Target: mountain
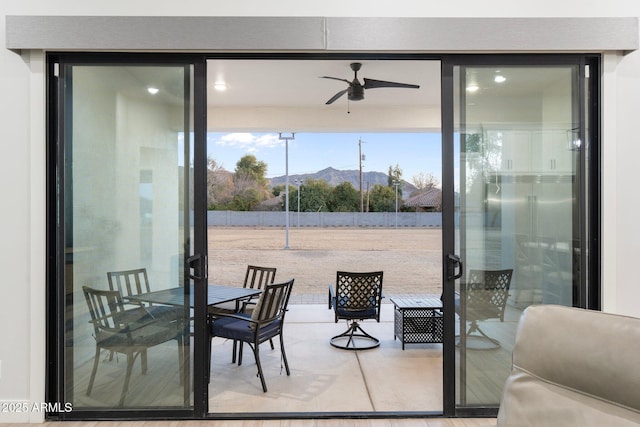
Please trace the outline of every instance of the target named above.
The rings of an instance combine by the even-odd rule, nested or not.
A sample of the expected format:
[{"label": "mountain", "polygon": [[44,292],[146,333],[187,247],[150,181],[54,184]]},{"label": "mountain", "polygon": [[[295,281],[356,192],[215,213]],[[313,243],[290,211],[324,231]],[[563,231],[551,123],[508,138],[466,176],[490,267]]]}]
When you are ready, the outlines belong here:
[{"label": "mountain", "polygon": [[[303,174],[289,175],[289,184],[295,186],[295,180],[324,180],[331,186],[336,186],[341,183],[345,182],[349,182],[357,189],[359,189],[360,183],[358,170],[339,170],[329,167],[315,173],[307,174]],[[362,181],[363,191],[367,191],[367,184],[371,189],[376,183],[384,186],[388,185],[388,175],[385,173],[372,171],[370,172],[363,172]],[[285,185],[286,181],[286,176],[273,177],[270,181],[270,188],[279,185]],[[417,189],[413,185],[403,180],[402,190],[405,195]]]}]

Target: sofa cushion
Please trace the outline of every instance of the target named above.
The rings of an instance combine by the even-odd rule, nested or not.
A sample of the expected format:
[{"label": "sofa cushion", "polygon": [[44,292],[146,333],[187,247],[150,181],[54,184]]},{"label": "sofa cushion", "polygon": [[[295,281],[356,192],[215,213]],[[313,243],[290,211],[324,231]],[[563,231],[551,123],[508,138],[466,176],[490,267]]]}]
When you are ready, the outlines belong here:
[{"label": "sofa cushion", "polygon": [[498,426],[549,426],[572,425],[584,427],[593,426],[640,426],[640,370],[638,364],[640,349],[640,319],[580,309],[558,306],[529,306],[523,314],[518,327],[513,355],[513,367],[505,386],[497,420]]}]

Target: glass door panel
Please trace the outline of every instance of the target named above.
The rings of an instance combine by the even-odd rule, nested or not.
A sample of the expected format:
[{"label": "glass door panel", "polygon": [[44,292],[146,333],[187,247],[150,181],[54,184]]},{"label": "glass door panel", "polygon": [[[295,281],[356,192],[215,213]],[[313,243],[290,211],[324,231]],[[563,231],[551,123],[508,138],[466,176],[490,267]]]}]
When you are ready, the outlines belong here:
[{"label": "glass door panel", "polygon": [[[191,372],[193,361],[189,330],[192,286],[185,260],[192,255],[193,179],[192,169],[193,65],[62,65],[64,112],[60,214],[65,267],[61,276],[64,283],[64,401],[72,404],[74,411],[122,409],[193,409]],[[164,291],[168,298],[151,298],[149,293]]]},{"label": "glass door panel", "polygon": [[573,288],[579,283],[578,259],[579,249],[579,190],[578,168],[580,151],[578,101],[578,65],[557,66],[457,66],[453,68],[454,117],[454,188],[456,193],[455,252],[462,260],[462,275],[455,283],[456,329],[456,407],[478,407],[497,406],[501,397],[502,387],[511,369],[511,355],[516,327],[521,313],[530,304],[546,303],[573,305]]}]

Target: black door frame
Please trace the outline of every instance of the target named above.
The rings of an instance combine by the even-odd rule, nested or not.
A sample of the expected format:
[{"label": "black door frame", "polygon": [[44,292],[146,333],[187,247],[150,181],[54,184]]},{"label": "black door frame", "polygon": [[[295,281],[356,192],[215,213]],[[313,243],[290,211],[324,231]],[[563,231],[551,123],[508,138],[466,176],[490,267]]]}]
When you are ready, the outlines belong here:
[{"label": "black door frame", "polygon": [[[454,225],[453,158],[453,66],[513,62],[532,65],[567,62],[590,66],[592,78],[588,79],[589,99],[585,99],[585,84],[581,85],[580,92],[589,125],[588,135],[583,123],[580,130],[583,141],[590,140],[588,152],[581,155],[581,164],[586,165],[587,157],[591,159],[588,176],[584,176],[584,168],[581,168],[581,180],[590,187],[589,206],[581,206],[582,227],[588,237],[582,243],[590,258],[581,260],[588,275],[581,279],[581,289],[578,306],[600,309],[600,135],[599,86],[600,55],[574,54],[532,55],[517,54],[491,55],[456,55],[369,53],[281,53],[226,54],[66,53],[51,53],[47,55],[47,85],[47,226],[47,375],[46,398],[48,402],[58,402],[63,395],[64,360],[61,342],[64,317],[60,310],[64,295],[62,276],[64,267],[62,235],[56,221],[59,203],[63,206],[64,194],[56,196],[58,187],[58,168],[62,153],[59,123],[63,123],[65,107],[57,96],[56,64],[61,62],[130,64],[154,62],[158,64],[183,63],[194,64],[194,133],[195,183],[206,183],[206,60],[211,59],[280,59],[301,60],[305,59],[348,60],[366,59],[409,60],[437,60],[441,62],[441,89],[443,210],[442,273],[444,311],[443,380],[443,413],[299,413],[209,414],[206,363],[208,352],[205,328],[195,328],[195,341],[204,344],[194,349],[194,376],[202,380],[194,382],[194,410],[155,410],[136,414],[136,418],[145,419],[195,418],[234,419],[369,418],[446,416],[495,416],[498,408],[455,408],[455,320],[452,282],[447,280],[446,254],[453,253],[453,236]],[[48,414],[47,419],[65,419],[132,418],[132,412],[110,410]],[[206,185],[201,185],[194,201],[194,233],[206,237]],[[195,323],[204,325],[206,321],[206,286],[195,286]],[[206,242],[195,240],[194,253],[202,254],[204,262],[201,266],[206,278]]]},{"label": "black door frame", "polygon": [[[576,65],[578,69],[578,105],[574,106],[579,121],[578,138],[587,143],[579,155],[578,179],[580,203],[574,212],[574,218],[579,222],[580,253],[589,255],[580,257],[580,276],[574,284],[573,305],[577,307],[600,310],[601,269],[600,264],[600,204],[600,105],[600,55],[582,54],[472,54],[468,55],[444,55],[442,62],[442,126],[443,144],[442,148],[443,172],[443,285],[444,335],[445,343],[455,339],[454,279],[448,273],[451,267],[447,254],[455,255],[455,227],[454,150],[454,103],[454,66],[502,66],[533,66]],[[472,416],[496,416],[498,407],[457,407],[455,402],[456,384],[455,346],[444,346],[443,353],[444,412],[445,416],[467,417]]]},{"label": "black door frame", "polygon": [[[66,377],[70,374],[71,369],[65,365],[64,342],[65,320],[64,249],[65,223],[57,218],[64,218],[65,178],[68,171],[64,171],[65,147],[64,124],[71,119],[67,113],[71,107],[71,101],[65,97],[64,65],[152,65],[193,66],[193,82],[185,75],[185,82],[194,86],[185,88],[185,97],[193,96],[194,111],[187,111],[189,103],[185,105],[185,117],[193,113],[194,173],[193,187],[194,205],[193,226],[194,240],[189,242],[190,248],[185,248],[185,253],[201,254],[198,278],[193,278],[196,306],[194,322],[206,324],[206,258],[207,250],[206,229],[206,65],[202,55],[179,54],[57,53],[47,53],[47,133],[46,154],[47,160],[46,241],[46,280],[47,321],[46,328],[46,381],[45,398],[47,402],[64,402]],[[201,385],[202,381],[195,381],[193,392],[193,409],[154,409],[144,413],[144,419],[189,418],[203,418],[206,413],[207,389]],[[75,410],[67,412],[46,413],[47,420],[115,419],[132,417],[132,410]],[[204,328],[195,328],[202,331],[195,338],[202,344],[196,345],[194,352],[194,375],[198,378],[204,378],[204,365],[208,357]],[[185,274],[190,273],[189,266],[184,264]],[[187,178],[185,185],[192,185]],[[199,394],[204,394],[204,398],[197,398]],[[135,411],[136,416],[142,411]]]}]

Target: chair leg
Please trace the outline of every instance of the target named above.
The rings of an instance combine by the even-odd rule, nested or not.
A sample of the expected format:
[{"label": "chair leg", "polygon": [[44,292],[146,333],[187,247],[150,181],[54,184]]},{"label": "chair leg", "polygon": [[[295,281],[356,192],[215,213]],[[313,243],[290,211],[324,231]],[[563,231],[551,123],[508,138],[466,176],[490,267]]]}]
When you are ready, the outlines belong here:
[{"label": "chair leg", "polygon": [[141,364],[142,374],[146,374],[148,365],[147,362],[147,350],[145,349],[140,352],[141,356]]},{"label": "chair leg", "polygon": [[290,371],[286,355],[282,334],[279,335],[279,336],[281,352],[284,363],[287,376],[290,376]]},{"label": "chair leg", "polygon": [[89,396],[92,390],[92,389],[97,371],[100,355],[100,348],[96,346],[96,351],[94,359],[94,362],[91,374],[89,383],[87,388],[86,395]]},{"label": "chair leg", "polygon": [[495,344],[495,345],[500,346],[500,342],[496,339],[489,336],[483,331],[479,328],[478,327],[478,332],[487,339]]},{"label": "chair leg", "polygon": [[[481,334],[484,338],[492,343],[498,347],[499,347],[501,346],[500,342],[496,339],[489,336],[481,329],[477,323],[473,322],[469,329],[468,334],[468,335],[472,333],[474,331],[476,331]],[[473,331],[472,329],[473,326]]]},{"label": "chair leg", "polygon": [[[474,350],[494,350],[500,348],[501,346],[500,342],[496,339],[488,336],[484,331],[483,332],[475,320],[470,323],[468,330],[465,335],[467,341],[466,345],[467,349]],[[460,346],[460,338],[458,335],[456,338],[456,346]],[[471,335],[475,332],[477,332],[481,335]],[[468,340],[473,338],[473,341]]]},{"label": "chair leg", "polygon": [[261,381],[263,392],[267,392],[267,388],[262,369],[260,361],[259,352],[259,345],[258,343],[254,343],[251,347],[252,347],[258,371],[258,375]]},{"label": "chair leg", "polygon": [[178,348],[178,353],[179,373],[180,385],[183,385],[185,379],[183,378],[184,370],[184,348],[183,344],[184,342],[182,334],[183,333],[179,331],[179,333],[176,339]]},{"label": "chair leg", "polygon": [[[331,345],[337,348],[349,350],[364,350],[378,347],[380,343],[378,339],[365,332],[360,326],[358,321],[352,321],[350,327],[343,333],[333,337],[330,341]],[[358,338],[370,342],[367,344],[358,346],[354,338]],[[346,344],[342,344],[346,340]]]},{"label": "chair leg", "polygon": [[[207,368],[210,372],[211,367],[212,353],[212,346],[214,335],[213,337],[212,326],[212,317],[209,316],[207,322],[207,330],[209,339],[208,368]],[[210,379],[210,374],[208,376]]]},{"label": "chair leg", "polygon": [[213,336],[210,332],[209,335],[209,348],[208,359],[207,376],[208,382],[210,383],[211,374],[210,373],[211,368],[212,352],[212,346]]},{"label": "chair leg", "polygon": [[[243,344],[245,344],[241,341],[239,342],[238,355],[238,366],[241,366],[242,362],[243,352]],[[234,342],[235,344],[235,341]]]},{"label": "chair leg", "polygon": [[118,406],[123,406],[124,402],[128,389],[129,383],[133,368],[136,356],[136,353],[127,353],[127,361],[126,374],[123,386],[121,397]]}]

